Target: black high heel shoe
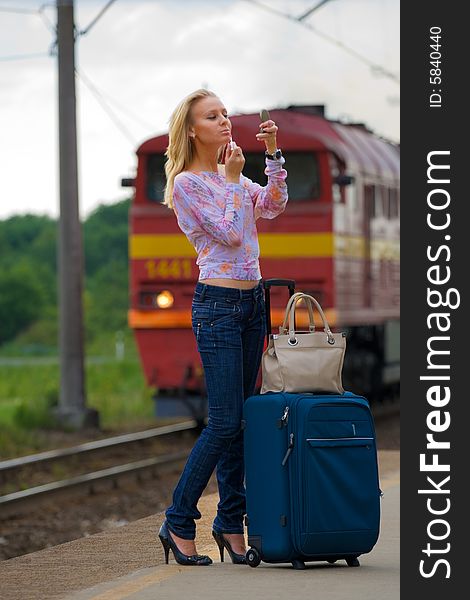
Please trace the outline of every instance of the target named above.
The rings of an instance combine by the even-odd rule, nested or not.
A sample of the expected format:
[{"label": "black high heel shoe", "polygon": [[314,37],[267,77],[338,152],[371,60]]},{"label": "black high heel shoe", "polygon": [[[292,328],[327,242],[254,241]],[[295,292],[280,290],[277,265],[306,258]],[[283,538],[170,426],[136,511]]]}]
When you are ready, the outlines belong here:
[{"label": "black high heel shoe", "polygon": [[182,565],[190,565],[194,566],[207,565],[213,564],[210,556],[197,554],[193,555],[186,555],[179,550],[169,531],[166,520],[165,520],[161,526],[158,535],[164,548],[166,565],[169,561],[169,550],[172,550],[176,562]]},{"label": "black high heel shoe", "polygon": [[219,548],[221,562],[224,562],[224,548],[226,548],[231,558],[233,564],[246,564],[246,559],[244,554],[239,554],[234,552],[228,540],[224,537],[223,533],[219,533],[213,530],[212,529],[212,534]]}]

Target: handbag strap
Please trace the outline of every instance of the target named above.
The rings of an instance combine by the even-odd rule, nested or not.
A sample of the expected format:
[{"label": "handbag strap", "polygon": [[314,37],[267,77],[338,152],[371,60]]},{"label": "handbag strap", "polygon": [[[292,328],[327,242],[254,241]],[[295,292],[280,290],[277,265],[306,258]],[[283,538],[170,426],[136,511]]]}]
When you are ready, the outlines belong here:
[{"label": "handbag strap", "polygon": [[[305,295],[303,292],[296,292],[290,297],[287,305],[285,311],[285,315],[284,320],[282,324],[279,328],[279,334],[282,335],[287,332],[287,324],[290,311],[292,305],[295,300]],[[308,302],[306,303],[309,315],[309,332],[315,332],[314,316],[313,312],[313,308],[311,303]]]},{"label": "handbag strap", "polygon": [[317,308],[321,317],[324,326],[324,330],[327,335],[327,339],[328,343],[333,344],[336,342],[332,333],[325,315],[319,303],[313,296],[303,293],[299,293],[289,305],[289,313],[287,316],[287,309],[285,317],[288,316],[289,322],[289,339],[293,344],[295,341],[294,316],[297,303],[300,299],[304,299],[305,303],[311,308],[313,314],[313,308],[312,303]]}]

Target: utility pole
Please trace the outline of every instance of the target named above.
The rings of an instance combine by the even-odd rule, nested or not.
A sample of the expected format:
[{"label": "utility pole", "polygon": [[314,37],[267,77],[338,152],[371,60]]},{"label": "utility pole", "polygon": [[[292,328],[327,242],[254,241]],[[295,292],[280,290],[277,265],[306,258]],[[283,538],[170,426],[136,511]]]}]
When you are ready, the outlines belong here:
[{"label": "utility pole", "polygon": [[57,0],[58,82],[60,208],[58,254],[59,282],[59,341],[60,363],[60,395],[56,416],[62,425],[75,429],[99,426],[99,417],[97,411],[86,407],[84,362],[82,291],[83,287],[83,250],[79,212],[76,115],[74,39],[74,11],[73,0]]}]

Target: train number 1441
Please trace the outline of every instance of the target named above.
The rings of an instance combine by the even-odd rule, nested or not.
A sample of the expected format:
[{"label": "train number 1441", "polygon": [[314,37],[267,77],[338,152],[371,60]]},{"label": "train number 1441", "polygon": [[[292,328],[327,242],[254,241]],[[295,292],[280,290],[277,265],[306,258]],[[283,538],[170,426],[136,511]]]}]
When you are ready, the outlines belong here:
[{"label": "train number 1441", "polygon": [[163,259],[161,260],[148,260],[144,263],[148,278],[153,279],[159,278],[172,279],[191,278],[191,260]]}]

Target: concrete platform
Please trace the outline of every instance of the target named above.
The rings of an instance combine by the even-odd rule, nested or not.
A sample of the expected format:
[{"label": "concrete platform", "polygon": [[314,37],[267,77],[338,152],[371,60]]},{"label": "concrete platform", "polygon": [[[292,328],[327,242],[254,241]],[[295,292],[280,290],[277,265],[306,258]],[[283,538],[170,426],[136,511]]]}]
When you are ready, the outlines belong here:
[{"label": "concrete platform", "polygon": [[217,494],[203,496],[198,506],[203,516],[198,523],[197,536],[198,552],[210,555],[215,563],[207,567],[181,567],[171,559],[169,565],[164,565],[162,548],[156,534],[164,515],[159,514],[139,520],[126,526],[0,563],[0,600],[116,600],[120,599],[141,600],[160,598],[167,600],[190,598],[213,600],[233,600],[245,597],[265,600],[319,598],[326,600],[395,600],[399,599],[399,451],[379,451],[381,488],[385,493],[382,506],[381,534],[377,544],[371,553],[360,557],[361,568],[349,568],[343,560],[331,565],[324,563],[308,563],[305,571],[295,571],[290,564],[270,565],[263,563],[255,569],[246,566],[220,562],[218,550],[210,534],[211,526],[218,498]]}]

